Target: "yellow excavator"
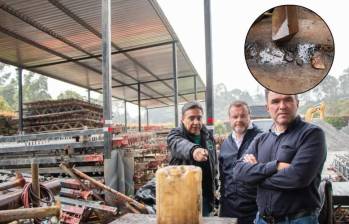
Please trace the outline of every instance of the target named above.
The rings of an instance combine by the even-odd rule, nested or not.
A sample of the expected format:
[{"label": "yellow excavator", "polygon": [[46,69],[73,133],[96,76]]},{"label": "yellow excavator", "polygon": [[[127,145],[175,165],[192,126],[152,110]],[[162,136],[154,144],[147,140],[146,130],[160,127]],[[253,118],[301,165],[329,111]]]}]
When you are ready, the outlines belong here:
[{"label": "yellow excavator", "polygon": [[307,110],[304,118],[306,122],[311,122],[315,113],[319,112],[320,114],[320,119],[322,119],[322,121],[325,117],[325,106],[324,102],[322,102],[319,104],[311,107]]}]

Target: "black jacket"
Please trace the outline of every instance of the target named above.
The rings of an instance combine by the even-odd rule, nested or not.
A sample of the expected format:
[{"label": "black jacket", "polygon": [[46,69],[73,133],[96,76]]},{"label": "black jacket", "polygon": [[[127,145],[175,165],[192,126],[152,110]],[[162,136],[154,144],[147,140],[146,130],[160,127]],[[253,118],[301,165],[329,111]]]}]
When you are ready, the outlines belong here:
[{"label": "black jacket", "polygon": [[205,126],[201,129],[201,144],[199,145],[194,143],[193,135],[189,134],[182,124],[180,126],[171,130],[167,138],[167,141],[171,156],[169,165],[193,165],[202,167],[205,162],[196,162],[193,158],[192,153],[195,149],[200,147],[203,148],[208,149],[209,154],[207,164],[206,162],[207,168],[206,173],[204,168],[203,170],[202,179],[203,183],[209,183],[210,187],[203,184],[203,197],[208,188],[209,196],[213,204],[214,191],[216,188],[216,178],[217,172],[216,168],[217,164],[217,156],[215,146],[215,142],[213,136],[210,134]]},{"label": "black jacket", "polygon": [[[326,158],[326,146],[324,133],[321,128],[303,121],[298,116],[286,131],[278,136],[273,132],[263,133],[252,142],[247,152],[256,156],[258,163],[253,165],[245,162],[241,159],[237,161],[234,170],[234,177],[238,180],[250,184],[258,184],[257,195],[257,201],[258,209],[261,215],[283,216],[296,213],[302,211],[313,211],[320,207],[320,198],[318,189],[321,179],[321,174],[324,162]],[[277,172],[277,161],[290,163],[290,167]]]},{"label": "black jacket", "polygon": [[256,185],[249,185],[243,184],[234,180],[233,175],[234,172],[233,169],[236,162],[239,159],[243,156],[253,139],[261,132],[254,124],[252,129],[248,129],[245,135],[241,144],[240,148],[238,148],[231,134],[226,138],[221,147],[219,156],[220,178],[221,183],[220,192],[221,196],[220,203],[221,207],[220,216],[225,217],[239,217],[255,216],[257,212],[256,197],[257,189]]}]

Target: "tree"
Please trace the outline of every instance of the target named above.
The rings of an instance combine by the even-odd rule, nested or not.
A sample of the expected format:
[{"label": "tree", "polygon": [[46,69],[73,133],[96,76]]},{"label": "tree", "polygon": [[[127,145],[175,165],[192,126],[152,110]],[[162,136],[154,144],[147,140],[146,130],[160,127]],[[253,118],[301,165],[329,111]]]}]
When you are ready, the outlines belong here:
[{"label": "tree", "polygon": [[24,97],[24,102],[29,102],[41,100],[45,100],[52,99],[52,98],[48,92],[48,86],[47,79],[49,79],[45,76],[38,75],[32,72],[29,72],[29,74],[24,76],[23,91],[24,92],[23,99]]},{"label": "tree", "polygon": [[339,82],[338,81],[335,77],[328,75],[327,76],[318,86],[318,88],[314,88],[314,90],[318,92],[318,94],[322,96],[321,98],[328,99],[334,99],[337,97],[338,93],[338,86]]},{"label": "tree", "polygon": [[[29,102],[41,100],[52,99],[48,92],[47,77],[39,75],[29,72],[29,74],[22,75],[24,79],[23,86],[23,102]],[[10,76],[11,78],[7,84],[0,86],[0,95],[3,96],[13,110],[18,110],[18,76]]]},{"label": "tree", "polygon": [[349,68],[345,69],[343,73],[339,78],[338,81],[339,79],[339,94],[343,96],[349,96]]},{"label": "tree", "polygon": [[76,92],[72,90],[67,90],[61,93],[57,96],[57,99],[68,99],[70,98],[82,100],[84,99],[83,96]]},{"label": "tree", "polygon": [[6,84],[5,83],[9,78],[11,74],[9,73],[4,73],[4,68],[5,70],[6,65],[0,62],[0,85]]},{"label": "tree", "polygon": [[11,107],[9,106],[7,102],[6,102],[2,96],[0,96],[0,111],[12,111]]}]

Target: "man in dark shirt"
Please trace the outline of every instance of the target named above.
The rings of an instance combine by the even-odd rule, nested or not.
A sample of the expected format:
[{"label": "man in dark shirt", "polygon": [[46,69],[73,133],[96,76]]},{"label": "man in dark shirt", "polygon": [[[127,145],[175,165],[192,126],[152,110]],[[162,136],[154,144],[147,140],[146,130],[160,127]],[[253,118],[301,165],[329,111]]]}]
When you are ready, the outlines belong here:
[{"label": "man in dark shirt", "polygon": [[250,111],[246,102],[242,101],[234,101],[230,106],[228,111],[229,119],[232,130],[232,134],[228,136],[222,144],[219,156],[220,178],[221,183],[220,192],[221,196],[220,201],[220,217],[234,217],[238,218],[238,224],[252,224],[257,212],[256,197],[257,190],[256,186],[243,184],[234,180],[233,175],[233,168],[236,161],[242,157],[255,136],[262,132],[255,126],[251,124],[250,117]]},{"label": "man in dark shirt", "polygon": [[270,132],[262,134],[253,141],[250,146],[243,159],[238,160],[234,168],[234,176],[236,180],[248,184],[257,184],[257,200],[258,212],[256,219],[256,224],[275,223],[292,223],[317,224],[318,212],[320,205],[320,198],[318,190],[321,179],[321,173],[326,156],[326,146],[324,133],[321,128],[303,121],[297,116],[298,100],[296,95],[283,95],[266,90],[266,94],[267,108],[274,122]]},{"label": "man in dark shirt", "polygon": [[182,109],[182,117],[180,126],[171,130],[167,138],[167,142],[171,153],[170,165],[194,165],[200,167],[202,170],[202,195],[203,203],[202,208],[203,216],[209,216],[213,209],[214,201],[215,182],[217,161],[214,138],[203,124],[203,110],[201,106],[198,102],[193,101],[185,104]]}]

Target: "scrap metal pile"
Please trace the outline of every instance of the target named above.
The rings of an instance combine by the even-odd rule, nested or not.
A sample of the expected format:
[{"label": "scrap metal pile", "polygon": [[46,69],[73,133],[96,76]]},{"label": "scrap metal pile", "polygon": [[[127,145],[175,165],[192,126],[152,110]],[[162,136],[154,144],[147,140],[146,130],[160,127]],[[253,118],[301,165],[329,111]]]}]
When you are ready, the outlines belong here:
[{"label": "scrap metal pile", "polygon": [[[13,170],[21,172],[29,172],[32,159],[35,157],[40,166],[40,174],[47,176],[61,176],[64,172],[58,167],[60,163],[64,162],[74,164],[77,168],[83,172],[93,176],[103,176],[104,168],[103,145],[104,147],[103,136],[103,128],[92,129],[72,131],[22,135],[2,137],[0,139],[0,169]],[[136,190],[153,177],[157,168],[167,163],[167,151],[166,136],[159,137],[155,134],[150,132],[146,133],[131,133],[119,134],[119,128],[113,129],[114,135],[112,143],[114,150],[122,150],[132,152],[133,168],[127,172],[133,172],[134,189]]]},{"label": "scrap metal pile", "polygon": [[[71,224],[91,222],[92,221],[96,221],[99,223],[106,223],[114,219],[119,215],[130,212],[133,213],[148,213],[144,205],[121,193],[105,185],[100,181],[96,180],[77,169],[69,167],[67,164],[61,163],[60,168],[74,179],[62,179],[61,184],[62,188],[60,192],[60,200],[62,204],[62,208],[61,223],[67,223]],[[107,192],[115,199],[113,203],[115,205],[107,205],[105,194],[102,192]]]},{"label": "scrap metal pile", "polygon": [[333,163],[334,165],[334,169],[342,176],[345,181],[348,181],[349,179],[349,154],[344,154],[342,155],[336,155],[336,156]]},{"label": "scrap metal pile", "polygon": [[143,133],[129,133],[120,135],[118,138],[113,140],[113,145],[121,149],[132,153],[134,160],[134,171],[133,178],[134,190],[137,190],[146,183],[154,177],[157,169],[168,164],[168,153],[166,139],[164,135],[151,132],[145,132]]},{"label": "scrap metal pile", "polygon": [[98,128],[103,126],[102,122],[103,112],[102,107],[96,104],[92,104],[81,100],[75,99],[64,99],[62,100],[52,100],[38,101],[24,104],[24,131],[27,133],[31,133],[46,132],[67,130],[82,129],[85,127],[92,128]]},{"label": "scrap metal pile", "polygon": [[[30,174],[20,173],[16,173],[16,174],[6,170],[0,170],[0,222],[2,223],[20,219],[34,219],[38,224],[38,221],[51,220],[51,223],[58,223],[58,219],[60,215],[60,203],[54,199],[54,195],[58,193],[60,188],[60,183],[58,179],[48,179],[41,176],[37,176],[36,180],[41,181],[40,190],[40,197],[43,201],[37,201],[33,194],[32,184],[34,180]],[[50,218],[54,216],[58,217],[55,220]]]},{"label": "scrap metal pile", "polygon": [[[147,213],[147,209],[144,205],[125,195],[103,184],[103,180],[99,181],[64,163],[59,165],[63,172],[73,178],[57,178],[49,180],[45,177],[36,175],[36,179],[29,174],[14,173],[6,170],[0,170],[0,223],[21,219],[22,221],[27,220],[32,223],[33,219],[35,223],[65,223],[69,224],[88,223],[108,223],[113,220],[126,213]],[[108,193],[115,199],[111,205],[105,196]],[[36,194],[34,188],[36,182],[40,188],[40,193]],[[36,199],[40,197],[40,202]]]},{"label": "scrap metal pile", "polygon": [[157,136],[151,133],[145,134],[138,133],[134,135],[126,137],[129,139],[133,139],[128,146],[133,148],[134,154],[134,162],[135,166],[134,175],[134,189],[137,190],[146,183],[154,177],[157,169],[168,164],[168,158],[166,138],[162,136]]}]

